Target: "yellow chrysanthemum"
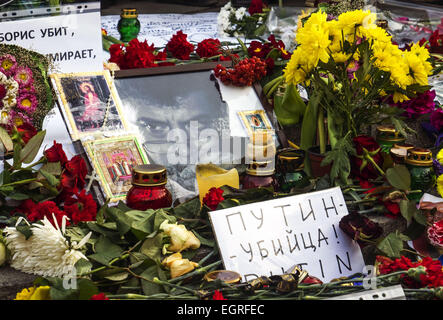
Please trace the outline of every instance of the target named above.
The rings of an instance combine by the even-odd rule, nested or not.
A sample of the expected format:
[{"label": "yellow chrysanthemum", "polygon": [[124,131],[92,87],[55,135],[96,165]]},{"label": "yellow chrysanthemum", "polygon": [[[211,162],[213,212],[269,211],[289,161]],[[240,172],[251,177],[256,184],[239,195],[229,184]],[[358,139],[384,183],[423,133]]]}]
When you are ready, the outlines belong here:
[{"label": "yellow chrysanthemum", "polygon": [[394,92],[393,97],[393,99],[394,103],[401,102],[409,100],[409,97],[403,94],[398,92]]},{"label": "yellow chrysanthemum", "polygon": [[351,56],[351,54],[346,54],[342,52],[335,52],[337,53],[333,53],[332,56],[333,60],[337,63],[342,63],[348,61],[348,60]]},{"label": "yellow chrysanthemum", "polygon": [[323,63],[327,63],[329,59],[328,47],[330,43],[329,34],[329,30],[327,20],[327,14],[321,11],[312,14],[306,22],[304,26],[297,31],[296,40],[300,47],[304,50],[306,54],[313,55],[314,65],[315,67],[320,59]]},{"label": "yellow chrysanthemum", "polygon": [[439,163],[443,165],[443,149],[441,149],[437,154],[436,156],[436,160],[440,162]]},{"label": "yellow chrysanthemum", "polygon": [[408,75],[413,79],[415,83],[417,83],[421,85],[428,85],[428,76],[429,74],[426,69],[423,62],[415,53],[411,52],[406,52],[405,55],[405,60],[409,69]]},{"label": "yellow chrysanthemum", "polygon": [[[365,11],[361,10],[348,11],[341,14],[338,18],[338,22],[340,27],[344,30],[348,30],[353,32],[355,28],[361,26],[364,28],[372,28],[376,20],[376,14],[369,11],[370,10]],[[345,33],[350,33],[349,31]]]},{"label": "yellow chrysanthemum", "polygon": [[17,293],[16,298],[13,300],[50,300],[50,287],[48,286],[42,286],[35,288],[37,287],[24,288],[21,292]]},{"label": "yellow chrysanthemum", "polygon": [[437,190],[441,197],[443,197],[443,175],[440,175],[437,179]]},{"label": "yellow chrysanthemum", "polygon": [[301,47],[298,47],[293,53],[290,60],[285,67],[284,72],[285,81],[290,84],[298,84],[306,80],[307,75],[311,69],[308,62],[307,58],[302,51]]}]

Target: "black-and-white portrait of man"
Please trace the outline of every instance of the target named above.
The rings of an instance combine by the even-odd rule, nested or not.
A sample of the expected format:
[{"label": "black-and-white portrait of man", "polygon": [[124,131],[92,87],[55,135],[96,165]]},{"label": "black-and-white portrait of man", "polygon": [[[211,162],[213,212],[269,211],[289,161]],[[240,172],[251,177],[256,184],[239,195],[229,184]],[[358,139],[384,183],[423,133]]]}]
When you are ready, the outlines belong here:
[{"label": "black-and-white portrait of man", "polygon": [[195,191],[195,164],[200,163],[224,163],[222,157],[227,155],[220,151],[223,137],[229,136],[229,122],[227,106],[222,100],[216,86],[216,80],[211,79],[211,71],[197,72],[115,79],[115,84],[124,108],[126,118],[130,125],[137,128],[150,162],[166,166],[169,179],[177,182],[182,187],[190,191]]}]

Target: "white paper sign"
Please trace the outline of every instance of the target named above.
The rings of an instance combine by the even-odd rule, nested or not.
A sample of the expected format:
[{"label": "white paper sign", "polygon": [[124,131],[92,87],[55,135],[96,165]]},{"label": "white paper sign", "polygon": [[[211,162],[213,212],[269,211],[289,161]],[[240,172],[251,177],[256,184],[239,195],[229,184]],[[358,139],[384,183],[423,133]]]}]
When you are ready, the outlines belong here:
[{"label": "white paper sign", "polygon": [[[31,18],[23,20],[9,21],[0,23],[0,43],[7,44],[14,44],[50,56],[57,71],[62,73],[96,71],[103,70],[103,55],[101,31],[100,6],[97,2],[98,10],[86,10],[82,13],[65,14],[62,6],[61,14],[47,17]],[[93,8],[95,3],[90,3],[87,8]]]},{"label": "white paper sign", "polygon": [[248,281],[260,276],[266,276],[282,274],[294,265],[298,265],[311,275],[319,278],[324,282],[343,276],[348,276],[358,272],[362,272],[365,264],[358,244],[350,239],[339,227],[339,220],[348,213],[341,189],[337,187],[331,189],[256,203],[210,212],[209,216],[214,230],[225,268],[240,273],[244,281]]}]

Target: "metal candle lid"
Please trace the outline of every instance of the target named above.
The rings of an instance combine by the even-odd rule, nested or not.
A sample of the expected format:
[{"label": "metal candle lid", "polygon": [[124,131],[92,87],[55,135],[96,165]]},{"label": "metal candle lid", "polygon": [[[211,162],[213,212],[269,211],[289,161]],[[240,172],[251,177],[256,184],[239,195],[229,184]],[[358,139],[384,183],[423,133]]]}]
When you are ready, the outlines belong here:
[{"label": "metal candle lid", "polygon": [[218,279],[224,282],[229,284],[233,284],[241,282],[241,275],[238,273],[233,271],[225,270],[216,270],[205,274],[204,279],[208,282],[214,281]]},{"label": "metal candle lid", "polygon": [[407,155],[405,160],[406,164],[408,164],[418,166],[431,166],[433,163],[432,157],[432,153],[429,149],[419,148],[408,149]]},{"label": "metal candle lid", "polygon": [[167,172],[165,167],[160,165],[150,164],[146,164],[144,165],[140,165],[136,166],[133,170],[132,179],[132,184],[139,186],[158,186],[163,185],[167,183]]},{"label": "metal candle lid", "polygon": [[123,18],[137,18],[138,16],[137,10],[133,8],[124,8],[126,9],[122,9],[122,12],[120,16]]},{"label": "metal candle lid", "polygon": [[275,172],[275,163],[272,159],[272,161],[252,161],[248,166],[246,169],[246,173],[250,175],[257,176],[266,176],[273,175]]}]

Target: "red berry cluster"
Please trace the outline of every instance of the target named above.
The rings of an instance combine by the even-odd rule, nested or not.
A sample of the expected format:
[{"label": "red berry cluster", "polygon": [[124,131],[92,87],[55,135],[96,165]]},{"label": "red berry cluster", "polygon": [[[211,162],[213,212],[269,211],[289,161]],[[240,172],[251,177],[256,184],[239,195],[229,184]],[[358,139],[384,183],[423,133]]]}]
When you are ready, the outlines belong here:
[{"label": "red berry cluster", "polygon": [[255,82],[259,80],[265,76],[267,72],[267,65],[264,61],[257,57],[253,57],[242,60],[232,68],[227,69],[219,63],[214,70],[216,78],[217,77],[226,85],[232,85],[241,87],[244,86],[251,86]]}]

